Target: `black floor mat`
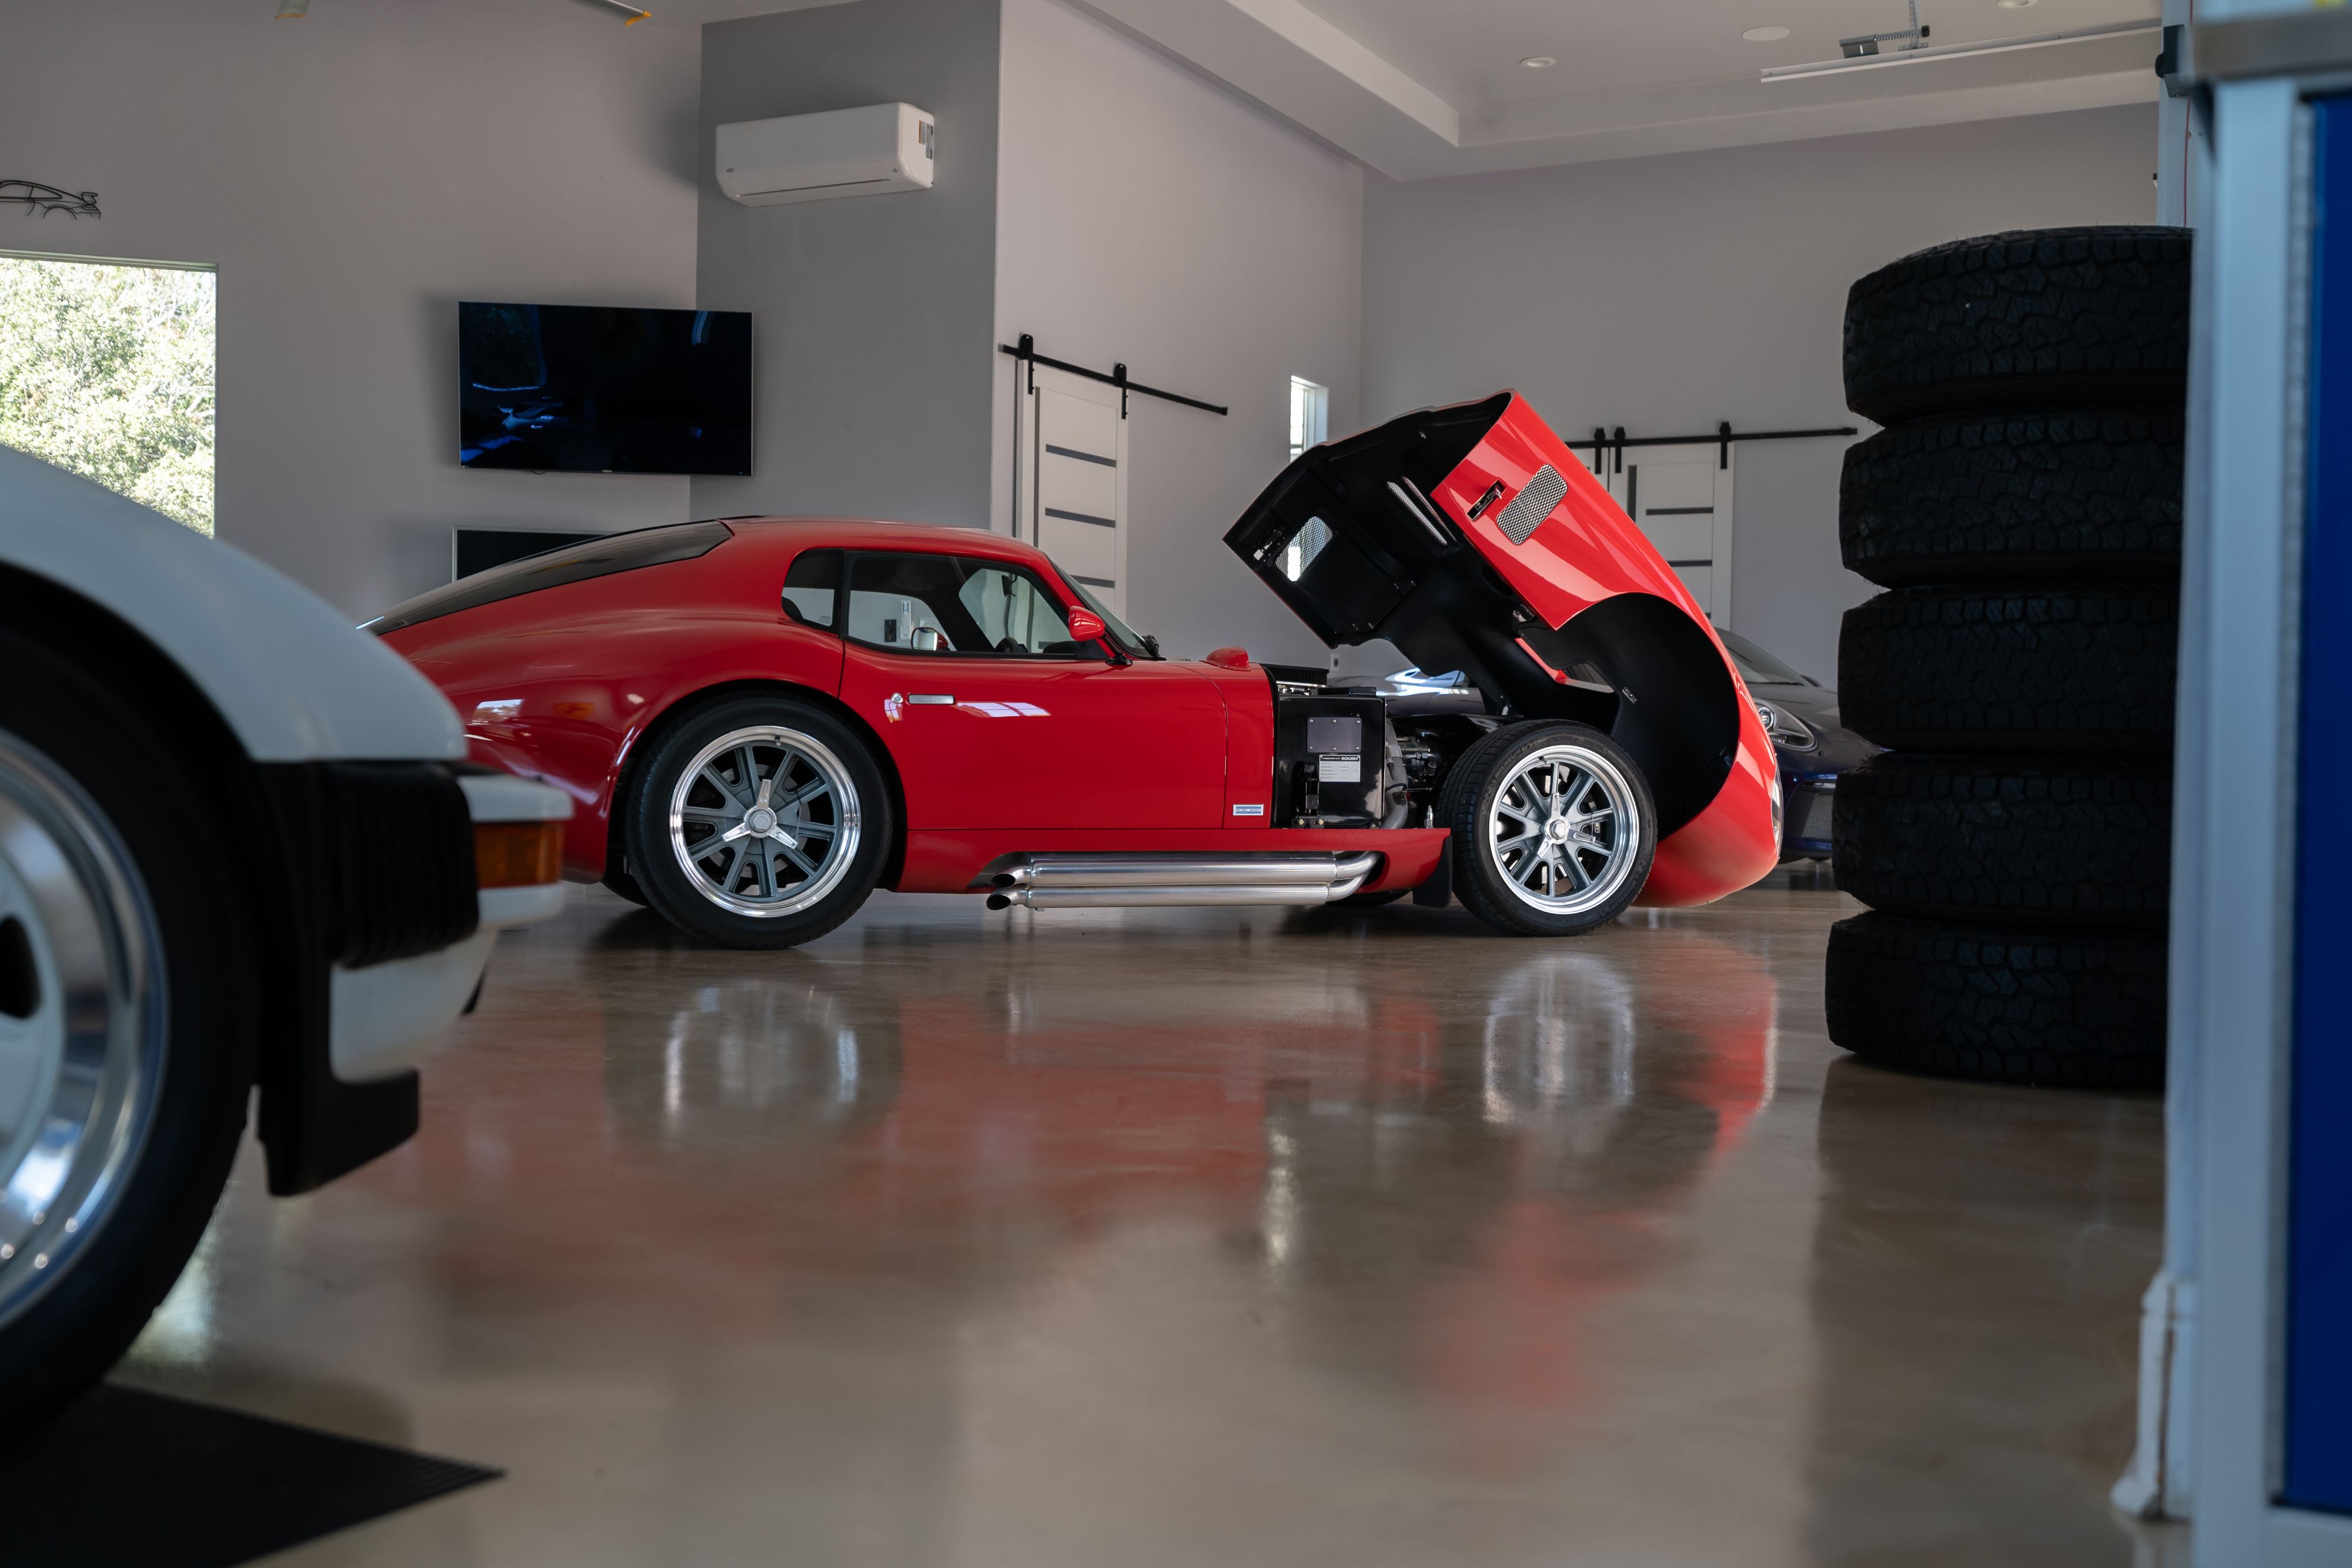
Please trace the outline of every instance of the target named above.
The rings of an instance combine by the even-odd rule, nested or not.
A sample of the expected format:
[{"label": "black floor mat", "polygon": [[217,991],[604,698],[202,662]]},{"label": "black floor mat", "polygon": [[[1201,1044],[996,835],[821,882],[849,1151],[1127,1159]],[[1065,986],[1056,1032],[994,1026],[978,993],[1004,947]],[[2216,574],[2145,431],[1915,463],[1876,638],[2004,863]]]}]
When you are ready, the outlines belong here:
[{"label": "black floor mat", "polygon": [[498,1476],[499,1471],[343,1437],[197,1403],[110,1385],[100,1385],[44,1427],[0,1451],[0,1499],[10,1500],[9,1519],[0,1529],[0,1560],[14,1568],[228,1568]]}]

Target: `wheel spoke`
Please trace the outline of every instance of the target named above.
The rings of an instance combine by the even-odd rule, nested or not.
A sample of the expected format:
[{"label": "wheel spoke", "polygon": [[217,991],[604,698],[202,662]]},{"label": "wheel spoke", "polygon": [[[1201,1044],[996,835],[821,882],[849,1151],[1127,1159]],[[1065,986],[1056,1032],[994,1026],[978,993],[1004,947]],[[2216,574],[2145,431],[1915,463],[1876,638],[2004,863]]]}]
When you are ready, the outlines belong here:
[{"label": "wheel spoke", "polygon": [[1544,869],[1548,863],[1545,858],[1540,853],[1529,852],[1517,868],[1511,868],[1515,879],[1526,885],[1532,885],[1532,873]]},{"label": "wheel spoke", "polygon": [[739,815],[746,809],[746,794],[727,782],[714,761],[701,768],[701,778],[718,790],[723,799],[735,808]]},{"label": "wheel spoke", "polygon": [[715,824],[740,822],[744,813],[740,810],[702,807],[689,805],[679,807],[677,814],[684,820]]},{"label": "wheel spoke", "polygon": [[814,780],[793,792],[779,803],[779,810],[797,807],[815,800],[829,792],[831,786],[829,780],[820,773]]},{"label": "wheel spoke", "polygon": [[796,821],[791,825],[795,836],[803,840],[813,836],[829,838],[836,836],[839,830],[837,824],[816,821]]},{"label": "wheel spoke", "polygon": [[738,747],[737,758],[742,779],[741,795],[748,804],[756,799],[760,776],[753,745],[747,743]]},{"label": "wheel spoke", "polygon": [[817,869],[816,863],[803,856],[793,846],[778,844],[775,850],[787,859],[806,876],[814,876]]}]

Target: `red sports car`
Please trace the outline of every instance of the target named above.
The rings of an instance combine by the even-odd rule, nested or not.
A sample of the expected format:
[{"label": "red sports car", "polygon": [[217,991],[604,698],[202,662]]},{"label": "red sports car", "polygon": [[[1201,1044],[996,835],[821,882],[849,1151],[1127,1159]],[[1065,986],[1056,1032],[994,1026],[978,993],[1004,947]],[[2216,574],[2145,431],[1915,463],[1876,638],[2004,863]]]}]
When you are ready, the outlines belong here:
[{"label": "red sports car", "polygon": [[604,883],[705,939],[738,946],[789,946],[831,930],[876,888],[983,894],[992,904],[1312,904],[1450,895],[1506,933],[1570,936],[1608,922],[1629,904],[1702,904],[1755,882],[1775,863],[1780,805],[1772,747],[1722,645],[1673,570],[1524,400],[1509,393],[1411,415],[1301,455],[1253,504],[1225,540],[1328,645],[1388,638],[1425,670],[1462,673],[1457,686],[1400,695],[1327,686],[1319,672],[1263,668],[1235,648],[1170,661],[1032,546],[982,531],[879,522],[738,517],[655,528],[558,549],[466,579],[393,609],[369,625],[442,687],[467,718],[476,757],[566,789],[579,804],[566,837],[567,874]]}]

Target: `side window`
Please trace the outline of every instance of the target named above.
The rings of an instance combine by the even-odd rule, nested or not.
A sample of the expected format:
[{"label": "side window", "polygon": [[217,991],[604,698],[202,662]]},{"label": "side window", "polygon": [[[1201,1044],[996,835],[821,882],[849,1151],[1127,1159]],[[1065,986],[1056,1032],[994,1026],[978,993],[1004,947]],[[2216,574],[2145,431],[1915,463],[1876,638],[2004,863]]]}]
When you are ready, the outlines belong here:
[{"label": "side window", "polygon": [[803,624],[824,628],[834,627],[837,595],[843,566],[843,551],[820,549],[803,552],[793,559],[782,590],[782,604],[786,612]]},{"label": "side window", "polygon": [[1071,640],[1064,612],[1035,579],[1021,570],[996,563],[966,560],[960,563],[970,571],[958,596],[994,651],[1009,653],[1073,655],[1084,651]]},{"label": "side window", "polygon": [[899,652],[1024,656],[1081,657],[1092,651],[1092,644],[1072,642],[1064,612],[1055,598],[1029,571],[995,561],[907,552],[857,555],[851,563],[847,634],[854,640]]}]

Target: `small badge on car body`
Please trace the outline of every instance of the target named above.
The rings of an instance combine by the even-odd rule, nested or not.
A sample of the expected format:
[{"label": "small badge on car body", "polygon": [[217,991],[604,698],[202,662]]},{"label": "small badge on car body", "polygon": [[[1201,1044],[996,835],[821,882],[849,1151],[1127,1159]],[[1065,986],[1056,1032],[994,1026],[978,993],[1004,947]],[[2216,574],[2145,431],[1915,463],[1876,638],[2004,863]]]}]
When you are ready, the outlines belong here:
[{"label": "small badge on car body", "polygon": [[1236,817],[1263,817],[1265,809],[1263,803],[1255,804],[1234,804],[1232,809],[1232,814]]},{"label": "small badge on car body", "polygon": [[1482,516],[1503,493],[1506,486],[1499,480],[1493,482],[1477,501],[1469,507],[1467,515],[1473,521]]}]

